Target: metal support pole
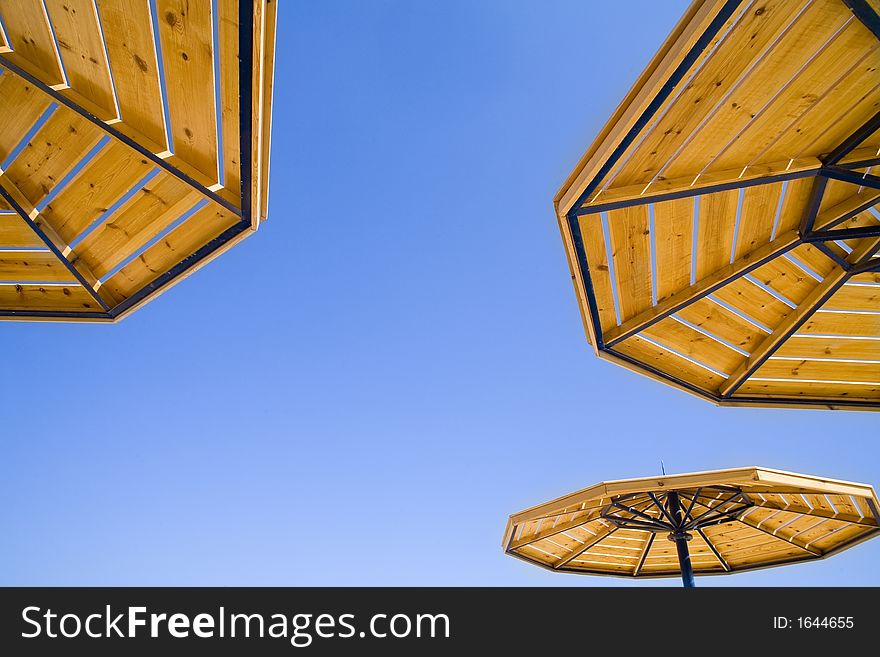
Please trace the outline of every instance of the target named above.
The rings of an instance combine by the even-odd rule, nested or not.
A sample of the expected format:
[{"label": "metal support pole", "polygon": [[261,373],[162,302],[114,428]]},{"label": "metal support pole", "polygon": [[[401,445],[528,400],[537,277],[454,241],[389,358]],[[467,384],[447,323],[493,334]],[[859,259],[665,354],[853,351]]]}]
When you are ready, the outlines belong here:
[{"label": "metal support pole", "polygon": [[674,520],[677,527],[675,532],[669,535],[669,539],[675,543],[677,551],[683,584],[684,588],[691,588],[695,587],[694,575],[689,553],[687,542],[691,539],[691,535],[681,530],[682,517],[679,497],[677,492],[672,491],[667,494],[667,498],[670,514]]}]

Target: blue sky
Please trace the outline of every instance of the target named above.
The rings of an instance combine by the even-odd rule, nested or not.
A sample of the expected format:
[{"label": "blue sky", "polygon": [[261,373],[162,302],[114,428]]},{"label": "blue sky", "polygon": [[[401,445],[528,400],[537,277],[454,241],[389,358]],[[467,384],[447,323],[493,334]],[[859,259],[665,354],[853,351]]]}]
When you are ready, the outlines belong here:
[{"label": "blue sky", "polygon": [[[669,472],[760,465],[858,481],[880,482],[875,414],[718,408],[595,358],[585,341],[550,200],[559,186],[685,8],[685,2],[593,3],[579,0],[285,1],[280,3],[269,221],[259,233],[116,326],[0,323],[3,344],[2,393],[0,585],[634,585],[628,580],[555,575],[503,555],[499,545],[507,514],[602,480],[656,474],[662,457]],[[821,562],[708,580],[712,585],[880,585],[880,539]]]}]

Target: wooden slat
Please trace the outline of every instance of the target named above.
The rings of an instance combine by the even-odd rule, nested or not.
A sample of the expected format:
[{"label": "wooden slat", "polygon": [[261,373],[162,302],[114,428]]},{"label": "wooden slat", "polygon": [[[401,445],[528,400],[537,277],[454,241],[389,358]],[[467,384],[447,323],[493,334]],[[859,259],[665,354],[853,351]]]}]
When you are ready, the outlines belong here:
[{"label": "wooden slat", "polygon": [[26,284],[18,285],[0,284],[0,309],[9,310],[48,310],[94,312],[99,312],[103,310],[81,286],[75,285],[58,285],[46,286]]},{"label": "wooden slat", "polygon": [[75,249],[76,254],[91,267],[97,276],[102,277],[195,205],[202,198],[199,194],[173,177],[162,173],[151,180],[133,197],[84,238]]},{"label": "wooden slat", "polygon": [[862,336],[875,337],[880,335],[880,314],[857,314],[824,312],[818,311],[797,331],[802,334],[840,335]]},{"label": "wooden slat", "polygon": [[8,282],[75,282],[75,278],[65,266],[49,251],[31,252],[6,252],[0,251],[0,280]]},{"label": "wooden slat", "polygon": [[239,72],[237,64],[238,58],[238,0],[219,0],[218,10],[219,19],[220,79],[221,118],[222,125],[224,186],[236,195],[240,194],[240,176],[239,115]]},{"label": "wooden slat", "polygon": [[98,0],[99,13],[104,29],[106,45],[114,76],[114,82],[122,121],[165,149],[156,153],[161,156],[168,153],[159,71],[149,4],[148,0]]},{"label": "wooden slat", "polygon": [[868,272],[861,274],[857,274],[850,277],[849,283],[853,284],[870,285],[880,285],[880,273],[874,272]]},{"label": "wooden slat", "polygon": [[612,285],[609,266],[601,220],[600,215],[578,217],[595,297],[602,330],[604,330],[617,325]]},{"label": "wooden slat", "polygon": [[761,381],[749,379],[738,389],[734,397],[753,396],[772,396],[792,398],[818,399],[841,398],[856,400],[874,401],[880,398],[880,385],[864,385],[842,384],[819,383],[799,381]]},{"label": "wooden slat", "polygon": [[9,214],[0,215],[0,247],[43,247],[44,243],[38,237],[30,227],[17,215]]},{"label": "wooden slat", "polygon": [[672,318],[668,318],[642,331],[640,335],[672,349],[716,370],[726,373],[731,372],[743,360],[743,356],[726,345],[703,334]]},{"label": "wooden slat", "polygon": [[31,85],[4,69],[0,74],[0,115],[3,119],[3,125],[0,131],[0,162],[4,162],[24,136],[36,123],[39,118],[48,108],[50,104],[48,97],[41,93]]},{"label": "wooden slat", "polygon": [[36,204],[50,192],[99,141],[100,133],[83,118],[63,107],[58,107],[5,172],[31,203]]},{"label": "wooden slat", "polygon": [[59,56],[51,33],[48,20],[41,2],[16,0],[4,2],[2,8],[3,23],[12,48],[14,52],[7,55],[11,61],[53,88],[61,88],[67,84],[62,72]]},{"label": "wooden slat", "polygon": [[209,204],[166,235],[162,239],[121,269],[105,282],[104,286],[120,296],[126,298],[193,253],[208,241],[239,221],[239,218],[213,204]]},{"label": "wooden slat", "polygon": [[702,329],[727,341],[748,352],[766,335],[760,328],[747,322],[740,317],[708,298],[697,300],[697,301],[680,311],[676,315]]},{"label": "wooden slat", "polygon": [[880,287],[875,287],[852,285],[844,285],[840,290],[831,297],[824,307],[827,310],[856,310],[880,312]]},{"label": "wooden slat", "polygon": [[43,215],[67,243],[71,242],[86,228],[124,195],[151,170],[152,165],[135,151],[117,142],[111,141],[87,164],[83,167],[63,190],[44,208]]},{"label": "wooden slat", "polygon": [[213,50],[213,29],[211,12],[192,10],[187,0],[157,0],[158,21],[164,67],[173,146],[175,155],[193,166],[214,181],[218,181],[218,161]]},{"label": "wooden slat", "polygon": [[755,372],[754,377],[762,378],[821,381],[838,381],[857,382],[880,385],[880,365],[873,363],[852,363],[806,360],[797,361],[787,360],[776,360],[771,358]]},{"label": "wooden slat", "polygon": [[658,302],[685,288],[690,284],[691,266],[691,257],[693,238],[693,217],[694,203],[693,199],[681,199],[654,204],[654,237],[656,249],[657,291]]},{"label": "wooden slat", "polygon": [[50,18],[68,82],[71,88],[91,102],[100,112],[95,115],[106,121],[118,120],[109,67],[94,2],[90,0],[44,0]]},{"label": "wooden slat", "polygon": [[275,51],[278,1],[274,0],[265,0],[265,16],[263,20],[263,40],[261,94],[259,142],[260,146],[259,158],[254,161],[252,177],[259,182],[259,187],[255,195],[258,202],[252,207],[256,221],[265,221],[268,215],[268,209],[270,169],[270,154],[273,100]]},{"label": "wooden slat", "polygon": [[770,185],[762,185],[744,189],[734,255],[734,259],[738,259],[757,248],[770,242],[772,231],[782,189],[782,182]]},{"label": "wooden slat", "polygon": [[735,228],[739,192],[735,190],[705,195],[699,198],[699,218],[697,239],[696,280],[701,280],[729,265]]},{"label": "wooden slat", "polygon": [[807,359],[818,359],[823,358],[849,360],[876,360],[880,363],[880,340],[860,339],[803,337],[797,334],[785,342],[775,354],[780,357],[785,357]]},{"label": "wooden slat", "polygon": [[608,212],[608,220],[619,307],[622,322],[652,306],[652,281],[648,208],[643,205]]}]

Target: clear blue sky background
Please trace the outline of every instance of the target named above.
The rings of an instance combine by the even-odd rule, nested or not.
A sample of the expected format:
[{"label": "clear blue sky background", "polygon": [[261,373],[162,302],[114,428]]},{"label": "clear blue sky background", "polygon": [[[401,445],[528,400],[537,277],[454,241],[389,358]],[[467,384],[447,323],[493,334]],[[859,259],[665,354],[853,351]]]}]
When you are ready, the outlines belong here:
[{"label": "clear blue sky background", "polygon": [[[579,0],[284,1],[280,3],[270,219],[259,233],[117,326],[0,323],[3,348],[0,461],[0,583],[38,585],[634,585],[628,580],[555,575],[502,555],[500,543],[507,514],[604,479],[655,474],[663,458],[670,473],[756,464],[859,481],[880,482],[876,414],[785,410],[720,409],[595,358],[585,342],[550,199],[683,11],[685,2],[598,3]],[[821,562],[703,581],[715,585],[879,585],[880,539]]]}]

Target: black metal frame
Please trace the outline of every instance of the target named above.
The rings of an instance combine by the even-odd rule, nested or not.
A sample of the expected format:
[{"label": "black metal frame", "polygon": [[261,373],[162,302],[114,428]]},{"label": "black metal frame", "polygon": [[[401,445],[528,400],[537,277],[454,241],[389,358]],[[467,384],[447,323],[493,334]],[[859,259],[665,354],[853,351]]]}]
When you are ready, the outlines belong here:
[{"label": "black metal frame", "polygon": [[[601,517],[621,529],[636,529],[654,534],[667,533],[667,538],[675,543],[683,582],[686,588],[695,587],[694,574],[687,544],[692,538],[695,531],[705,540],[726,571],[730,568],[704,534],[703,528],[735,520],[755,505],[741,489],[729,486],[707,486],[689,490],[673,490],[658,492],[635,493],[617,496],[602,510]],[[704,513],[694,516],[694,508],[698,505],[707,509]],[[646,556],[646,551],[641,557],[638,572]],[[700,498],[708,499],[708,502],[699,502]]]},{"label": "black metal frame", "polygon": [[0,194],[69,270],[92,297],[104,308],[104,312],[48,311],[27,310],[23,311],[0,310],[0,317],[93,320],[113,321],[148,297],[180,278],[201,261],[247,230],[252,229],[252,130],[254,113],[253,92],[254,0],[239,0],[239,112],[241,209],[129,137],[11,62],[6,55],[0,54],[0,67],[6,68],[47,94],[56,102],[75,112],[112,137],[129,146],[165,172],[170,174],[240,218],[238,222],[207,243],[163,274],[112,308],[33,221],[20,205],[0,186]]},{"label": "black metal frame", "polygon": [[[837,225],[875,205],[876,201],[866,203],[816,231],[814,226],[828,180],[833,179],[880,189],[880,177],[857,172],[853,169],[880,163],[880,156],[840,165],[840,161],[859,146],[865,139],[880,128],[880,111],[873,116],[825,157],[820,158],[821,166],[811,170],[771,175],[737,182],[732,181],[704,187],[588,206],[584,207],[602,181],[672,93],[677,85],[743,0],[728,0],[655,97],[567,212],[566,219],[582,284],[585,290],[589,320],[594,330],[596,349],[715,403],[829,407],[876,408],[878,403],[859,400],[833,400],[751,396],[734,396],[736,388],[724,395],[716,394],[626,355],[613,346],[637,333],[622,334],[606,344],[602,328],[579,221],[579,217],[610,210],[800,178],[813,177],[815,182],[809,203],[799,227],[799,237],[791,244],[744,268],[733,278],[738,278],[802,244],[823,245],[830,241],[880,236],[880,229],[872,227],[831,230]],[[880,39],[880,16],[863,0],[841,0],[845,5]],[[877,271],[880,267],[869,257],[858,263],[846,263],[844,282],[857,273]],[[709,294],[730,281],[725,281],[653,318],[638,330],[664,319],[683,307]],[[841,265],[839,257],[833,260]]]}]

